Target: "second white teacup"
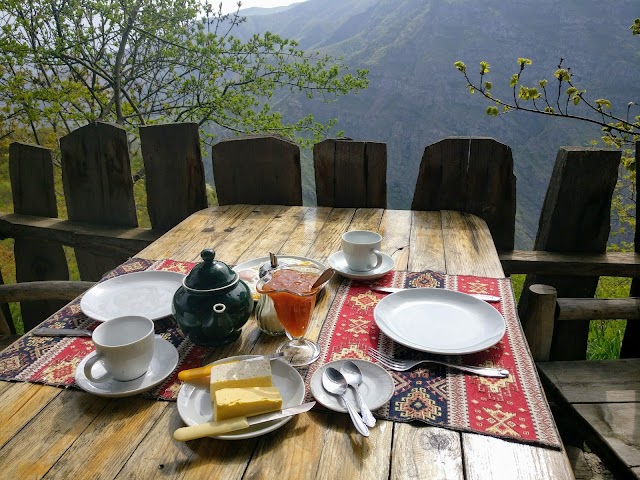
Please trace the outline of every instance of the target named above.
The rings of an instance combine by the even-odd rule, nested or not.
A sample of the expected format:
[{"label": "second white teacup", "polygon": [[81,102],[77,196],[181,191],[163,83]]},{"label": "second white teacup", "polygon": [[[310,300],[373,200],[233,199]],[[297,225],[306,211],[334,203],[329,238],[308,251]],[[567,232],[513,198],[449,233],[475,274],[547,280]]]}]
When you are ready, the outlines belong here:
[{"label": "second white teacup", "polygon": [[349,268],[354,271],[364,272],[372,270],[378,267],[382,264],[383,258],[380,250],[381,246],[382,236],[376,232],[363,230],[355,230],[346,232],[342,236],[342,248],[343,254]]},{"label": "second white teacup", "polygon": [[[97,327],[92,334],[92,339],[95,346],[96,354],[85,363],[84,370],[85,376],[92,382],[99,383],[111,379],[122,381],[129,381],[140,377],[147,372],[154,354],[155,338],[153,321],[144,317],[136,316],[125,316],[106,321]],[[92,368],[97,362],[101,362],[107,374],[99,377],[92,376]]]}]

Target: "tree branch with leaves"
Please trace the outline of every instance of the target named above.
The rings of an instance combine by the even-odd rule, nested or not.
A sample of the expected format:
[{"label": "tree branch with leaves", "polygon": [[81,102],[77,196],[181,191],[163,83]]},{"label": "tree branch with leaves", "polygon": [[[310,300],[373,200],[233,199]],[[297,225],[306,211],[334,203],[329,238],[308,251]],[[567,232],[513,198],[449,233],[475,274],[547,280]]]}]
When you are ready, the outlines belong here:
[{"label": "tree branch with leaves", "polygon": [[367,70],[357,69],[352,73],[341,59],[301,50],[297,43],[267,32],[242,41],[231,34],[245,20],[240,14],[240,1],[236,13],[226,14],[199,0],[160,0],[152,2],[137,0],[34,0],[26,3],[20,0],[0,0],[0,122],[9,119],[30,127],[34,134],[42,127],[52,128],[61,134],[95,120],[113,121],[133,131],[140,125],[178,121],[217,125],[232,132],[277,132],[302,143],[321,139],[335,124],[335,119],[321,124],[308,115],[289,123],[284,122],[281,113],[273,110],[270,102],[279,96],[295,94],[330,102],[342,95],[356,93],[368,87]]}]

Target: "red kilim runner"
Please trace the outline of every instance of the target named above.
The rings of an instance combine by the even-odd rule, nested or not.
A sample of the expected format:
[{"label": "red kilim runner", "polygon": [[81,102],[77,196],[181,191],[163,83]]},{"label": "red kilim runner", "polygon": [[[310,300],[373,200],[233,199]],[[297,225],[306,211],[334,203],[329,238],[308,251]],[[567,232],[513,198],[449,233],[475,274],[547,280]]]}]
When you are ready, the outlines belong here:
[{"label": "red kilim runner", "polygon": [[374,292],[369,288],[374,285],[414,288],[445,288],[467,293],[481,293],[501,296],[501,302],[493,304],[506,320],[506,334],[498,344],[479,353],[445,357],[448,362],[507,368],[511,373],[509,377],[502,379],[481,377],[430,364],[424,364],[406,372],[390,372],[395,382],[395,391],[389,403],[374,413],[377,417],[399,422],[420,421],[428,424],[560,449],[561,443],[537,376],[517,315],[513,293],[509,279],[500,279],[465,276],[454,276],[427,271],[418,273],[406,272],[392,272],[372,283],[346,281],[340,286],[318,340],[322,357],[309,367],[305,380],[307,387],[311,377],[319,367],[331,361],[346,358],[354,358],[374,361],[367,354],[369,346],[400,358],[424,358],[427,354],[409,349],[394,342],[380,331],[373,319],[373,308],[385,294]]},{"label": "red kilim runner", "polygon": [[[93,345],[90,338],[73,337],[39,337],[28,334],[0,353],[0,380],[36,382],[54,386],[75,387],[75,368],[84,357],[93,351]],[[189,339],[185,337],[172,318],[172,316],[155,322],[156,332],[176,347],[179,353],[178,365],[172,374],[160,385],[141,395],[162,400],[176,400],[181,383],[177,378],[177,372],[183,369],[199,367],[211,349],[195,346]],[[42,326],[58,328],[86,328],[93,331],[100,323],[85,316],[80,309],[80,301],[77,299],[45,321]],[[188,273],[195,264],[170,260],[153,262],[137,258],[133,258],[105,276],[102,281],[123,274],[146,270],[164,270]]]}]

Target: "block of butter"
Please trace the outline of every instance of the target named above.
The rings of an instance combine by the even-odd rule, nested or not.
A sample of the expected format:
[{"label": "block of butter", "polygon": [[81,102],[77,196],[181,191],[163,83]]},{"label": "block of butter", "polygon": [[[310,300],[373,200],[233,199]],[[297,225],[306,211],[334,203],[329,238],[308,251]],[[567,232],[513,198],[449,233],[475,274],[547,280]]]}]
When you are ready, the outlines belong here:
[{"label": "block of butter", "polygon": [[265,358],[255,358],[229,363],[220,364],[212,367],[210,375],[210,390],[212,402],[213,401],[216,390],[227,388],[250,387],[268,387],[272,386],[272,376],[270,360]]},{"label": "block of butter", "polygon": [[282,399],[278,387],[268,387],[252,387],[224,388],[217,390],[212,398],[213,414],[214,421],[220,421],[238,417],[243,417],[257,415],[282,409]]}]

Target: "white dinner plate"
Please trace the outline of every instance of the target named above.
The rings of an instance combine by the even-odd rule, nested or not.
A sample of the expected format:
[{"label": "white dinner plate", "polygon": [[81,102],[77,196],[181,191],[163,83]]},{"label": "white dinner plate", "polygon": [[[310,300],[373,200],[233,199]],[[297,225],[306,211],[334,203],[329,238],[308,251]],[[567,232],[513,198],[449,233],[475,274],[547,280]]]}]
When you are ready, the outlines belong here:
[{"label": "white dinner plate", "polygon": [[[170,375],[177,366],[179,355],[177,349],[169,342],[156,335],[154,350],[154,355],[147,373],[141,377],[128,381],[119,381],[109,377],[103,382],[95,383],[86,378],[84,371],[84,366],[88,360],[96,354],[95,351],[89,354],[77,365],[75,376],[76,385],[87,392],[104,397],[124,397],[141,393],[158,385]],[[93,365],[92,374],[98,377],[104,375],[105,371],[100,362]]]},{"label": "white dinner plate", "polygon": [[504,319],[498,311],[487,303],[466,294],[450,290],[431,288],[418,288],[405,290],[385,296],[374,308],[374,319],[381,331],[395,341],[412,349],[439,354],[464,354],[478,352],[493,346],[503,337],[506,327]]},{"label": "white dinner plate", "polygon": [[174,294],[181,285],[185,275],[176,272],[162,271],[146,271],[130,273],[118,276],[97,284],[87,291],[83,296],[80,303],[82,311],[89,317],[95,320],[104,321],[127,315],[141,316],[154,320],[169,316],[172,312],[172,302]]},{"label": "white dinner plate", "polygon": [[[360,392],[367,406],[372,410],[377,410],[386,404],[392,396],[395,388],[393,379],[389,373],[381,367],[371,362],[354,359],[348,359],[354,362],[362,372],[363,380],[359,387]],[[312,377],[310,383],[310,388],[313,395],[316,400],[325,407],[338,412],[347,412],[339,397],[327,392],[322,385],[322,377],[324,370],[328,367],[333,367],[339,371],[342,365],[347,359],[329,362],[317,370]],[[346,396],[359,412],[359,407],[353,390],[350,386],[346,391]]]},{"label": "white dinner plate", "polygon": [[[270,261],[269,255],[253,259],[239,264],[233,267],[233,270],[238,273],[240,277],[249,287],[254,301],[258,300],[260,295],[256,290],[256,285],[259,280],[259,270],[261,265]],[[286,263],[292,265],[313,265],[325,270],[326,266],[315,260],[305,257],[285,255],[277,255],[278,265],[282,265]]]},{"label": "white dinner plate", "polygon": [[[209,385],[184,382],[177,397],[177,407],[181,418],[187,425],[191,426],[211,421],[213,416]],[[281,360],[273,359],[271,363],[273,384],[278,388],[283,400],[282,409],[300,405],[303,401],[305,394],[304,381],[296,369]],[[291,416],[258,424],[245,429],[213,437],[218,439],[229,440],[238,440],[251,438],[268,433],[280,427],[291,420]],[[251,355],[242,355],[218,360],[212,364],[222,363],[256,357]]]},{"label": "white dinner plate", "polygon": [[382,252],[381,251],[382,261],[381,265],[374,269],[364,272],[355,271],[350,269],[347,264],[346,260],[342,251],[338,251],[331,255],[328,259],[329,266],[335,270],[341,275],[356,280],[370,280],[382,277],[391,271],[394,267],[395,263],[392,257]]}]

